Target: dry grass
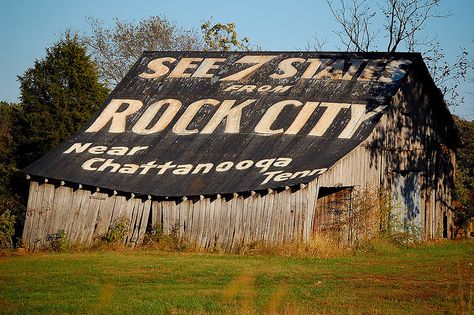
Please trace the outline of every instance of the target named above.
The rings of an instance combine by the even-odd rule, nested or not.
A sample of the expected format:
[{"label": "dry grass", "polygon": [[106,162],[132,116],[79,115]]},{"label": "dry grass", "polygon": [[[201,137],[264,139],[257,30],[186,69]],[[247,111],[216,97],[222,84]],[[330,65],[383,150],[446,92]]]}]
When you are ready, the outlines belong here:
[{"label": "dry grass", "polygon": [[239,246],[233,252],[238,254],[247,255],[267,255],[291,257],[310,257],[327,258],[340,257],[348,254],[352,252],[352,249],[337,242],[334,238],[329,235],[315,235],[311,240],[305,243],[301,242],[292,242],[276,245],[261,243],[258,242]]}]

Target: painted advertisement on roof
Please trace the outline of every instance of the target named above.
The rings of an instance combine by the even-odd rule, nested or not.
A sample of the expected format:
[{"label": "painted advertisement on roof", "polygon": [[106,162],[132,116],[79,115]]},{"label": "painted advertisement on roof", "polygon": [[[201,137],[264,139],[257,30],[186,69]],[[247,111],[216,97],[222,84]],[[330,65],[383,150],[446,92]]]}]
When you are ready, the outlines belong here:
[{"label": "painted advertisement on roof", "polygon": [[411,62],[408,58],[387,58],[382,55],[372,54],[249,52],[222,53],[218,52],[146,52],[114,90],[100,109],[82,130],[55,150],[25,169],[28,174],[121,191],[158,196],[184,196],[221,194],[290,186],[309,182],[329,168],[368,136],[395,93]]}]

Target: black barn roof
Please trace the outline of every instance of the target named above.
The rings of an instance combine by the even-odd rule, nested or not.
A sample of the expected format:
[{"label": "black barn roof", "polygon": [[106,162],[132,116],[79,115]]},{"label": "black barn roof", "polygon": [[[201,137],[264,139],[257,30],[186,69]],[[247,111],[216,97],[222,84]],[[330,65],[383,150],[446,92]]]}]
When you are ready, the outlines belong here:
[{"label": "black barn roof", "polygon": [[145,52],[92,118],[82,130],[24,170],[26,174],[113,190],[158,196],[182,196],[222,194],[291,186],[309,182],[329,168],[364,140],[371,132],[383,113],[388,107],[401,82],[414,63],[422,60],[419,54],[279,52]]}]

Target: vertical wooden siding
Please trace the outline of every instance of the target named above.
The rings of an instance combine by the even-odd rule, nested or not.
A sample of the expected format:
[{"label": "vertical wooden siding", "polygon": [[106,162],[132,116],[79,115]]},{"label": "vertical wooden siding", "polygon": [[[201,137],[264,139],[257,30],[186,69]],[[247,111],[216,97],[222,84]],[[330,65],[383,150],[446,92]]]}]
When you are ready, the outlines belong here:
[{"label": "vertical wooden siding", "polygon": [[135,198],[128,199],[122,196],[114,196],[61,186],[56,188],[50,184],[42,184],[32,181],[30,185],[30,194],[23,240],[26,247],[31,249],[40,248],[48,244],[48,235],[64,230],[70,242],[90,245],[94,239],[104,235],[119,218],[126,218],[130,223],[130,233],[125,241],[133,246],[142,242],[150,216],[151,224],[162,228],[164,233],[169,234],[174,233],[179,237],[203,248],[220,248],[227,251],[233,250],[239,245],[260,242],[271,244],[280,244],[286,242],[308,240],[311,236],[318,190],[316,181],[294,192],[288,190],[262,195],[256,194],[245,198],[240,195],[229,200],[224,198],[212,199],[206,198],[196,201],[188,200],[178,203],[174,201],[145,201]]},{"label": "vertical wooden siding", "polygon": [[93,240],[106,234],[111,226],[120,218],[124,218],[130,222],[130,233],[126,240],[131,246],[141,243],[145,233],[152,201],[145,201],[135,198],[126,199],[122,196],[111,196],[98,192],[92,193],[88,190],[76,189],[64,186],[57,187],[46,183],[40,185],[36,181],[31,181],[30,186],[25,225],[22,240],[26,248],[37,249],[48,245],[48,236],[63,230],[67,238],[71,244],[91,245]]},{"label": "vertical wooden siding", "polygon": [[241,245],[256,242],[261,242],[271,244],[281,244],[287,242],[308,240],[311,236],[315,204],[317,196],[317,181],[298,191],[285,190],[279,193],[275,192],[262,196],[257,194],[246,197],[240,195],[229,200],[224,198],[212,199],[207,198],[196,201],[187,200],[177,204],[173,201],[152,201],[152,224],[162,227],[164,233],[169,234],[173,233],[178,237],[204,248],[219,248],[226,251],[230,251]]}]

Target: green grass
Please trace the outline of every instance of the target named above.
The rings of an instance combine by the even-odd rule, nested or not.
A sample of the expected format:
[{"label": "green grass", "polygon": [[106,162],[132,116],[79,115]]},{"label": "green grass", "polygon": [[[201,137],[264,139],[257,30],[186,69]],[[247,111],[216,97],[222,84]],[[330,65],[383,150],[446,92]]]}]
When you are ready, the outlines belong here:
[{"label": "green grass", "polygon": [[386,250],[377,249],[371,253],[349,254],[334,258],[294,258],[274,256],[247,256],[220,254],[170,253],[151,250],[98,251],[73,253],[41,253],[17,255],[0,258],[0,312],[7,314],[24,313],[96,313],[100,314],[143,313],[162,314],[213,313],[246,314],[259,313],[385,313],[416,313],[420,314],[443,313],[474,313],[474,241],[449,241],[406,249],[390,248]]}]

